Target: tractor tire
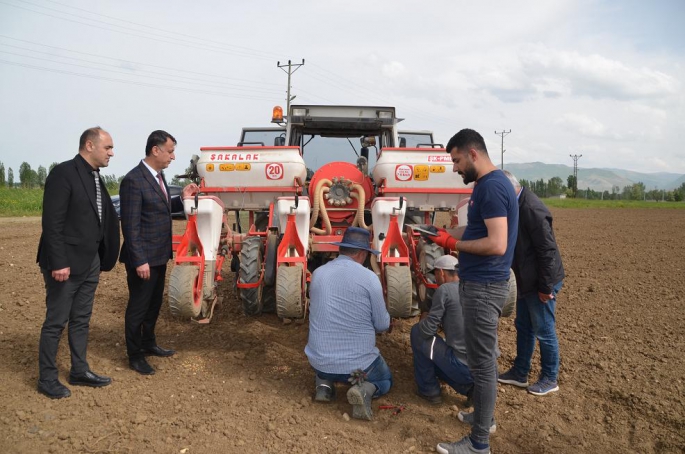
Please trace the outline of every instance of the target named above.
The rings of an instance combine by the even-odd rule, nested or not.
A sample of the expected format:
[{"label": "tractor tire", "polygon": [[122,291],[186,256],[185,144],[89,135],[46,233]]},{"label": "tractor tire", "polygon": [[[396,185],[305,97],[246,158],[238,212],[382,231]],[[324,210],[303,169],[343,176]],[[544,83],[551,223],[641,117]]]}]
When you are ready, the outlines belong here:
[{"label": "tractor tire", "polygon": [[[262,263],[261,240],[259,237],[248,237],[243,241],[240,253],[240,265],[238,283],[257,283],[260,277]],[[262,287],[254,288],[241,288],[239,292],[244,314],[250,316],[259,315],[262,311]]]},{"label": "tractor tire", "polygon": [[277,259],[279,240],[278,234],[271,232],[267,234],[265,259],[264,282],[264,286],[273,286],[275,282]]},{"label": "tractor tire", "polygon": [[267,212],[256,212],[254,219],[255,229],[260,232],[264,232],[268,229],[269,213]]},{"label": "tractor tire", "polygon": [[396,318],[407,318],[417,314],[412,314],[412,287],[411,272],[409,266],[385,266],[385,273],[387,293],[387,308],[390,316]]},{"label": "tractor tire", "polygon": [[504,306],[502,310],[501,317],[510,317],[515,311],[516,304],[517,298],[517,286],[515,276],[513,270],[510,270],[510,275],[508,287],[509,287],[509,291]]},{"label": "tractor tire", "polygon": [[269,286],[265,284],[262,293],[262,313],[274,313],[276,310],[276,295],[274,286]]},{"label": "tractor tire", "polygon": [[280,265],[277,270],[275,294],[276,294],[276,310],[279,318],[293,318],[297,319],[304,318],[304,306],[302,298],[302,266],[294,266]]},{"label": "tractor tire", "polygon": [[202,293],[200,292],[196,301],[194,297],[194,291],[199,272],[199,268],[195,266],[174,266],[170,274],[168,290],[168,298],[170,311],[173,316],[181,318],[194,318],[200,315],[203,306]]},{"label": "tractor tire", "polygon": [[[431,283],[436,283],[434,267],[434,263],[440,256],[444,255],[444,249],[436,244],[432,243],[424,242],[420,250],[419,255],[420,267],[427,281]],[[432,304],[432,299],[435,289],[429,289],[421,285],[418,293],[419,297],[419,307],[422,312],[429,312]]]}]

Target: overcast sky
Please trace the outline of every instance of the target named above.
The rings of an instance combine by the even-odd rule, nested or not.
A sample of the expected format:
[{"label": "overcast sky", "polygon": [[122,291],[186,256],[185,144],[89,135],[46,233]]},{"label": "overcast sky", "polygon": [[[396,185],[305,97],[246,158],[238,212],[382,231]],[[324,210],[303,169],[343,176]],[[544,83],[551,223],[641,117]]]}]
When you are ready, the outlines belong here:
[{"label": "overcast sky", "polygon": [[302,104],[358,104],[395,106],[403,128],[434,130],[437,141],[444,143],[461,128],[470,127],[482,133],[495,163],[500,163],[500,138],[494,131],[511,130],[504,140],[504,162],[540,162],[573,165],[569,154],[582,154],[578,167],[622,168],[636,171],[685,173],[685,26],[685,0],[568,1],[346,1],[71,0],[0,0],[0,161],[13,169],[17,181],[20,162],[27,161],[34,169],[75,156],[81,131],[98,124],[113,134],[115,156],[103,173],[123,175],[143,157],[146,138],[153,129],[165,129],[178,139],[176,159],[167,173],[181,173],[201,146],[235,146],[242,126],[268,126],[273,105],[285,105],[286,76],[276,62],[306,62],[293,76],[292,92]]}]

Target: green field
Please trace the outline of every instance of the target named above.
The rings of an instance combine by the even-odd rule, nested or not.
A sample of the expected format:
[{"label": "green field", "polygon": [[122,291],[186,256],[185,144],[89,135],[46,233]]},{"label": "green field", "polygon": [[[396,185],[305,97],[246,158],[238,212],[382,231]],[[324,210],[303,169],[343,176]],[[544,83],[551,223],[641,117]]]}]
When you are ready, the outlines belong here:
[{"label": "green field", "polygon": [[0,187],[0,216],[5,217],[32,216],[37,216],[41,215],[42,209],[43,189],[25,189]]}]

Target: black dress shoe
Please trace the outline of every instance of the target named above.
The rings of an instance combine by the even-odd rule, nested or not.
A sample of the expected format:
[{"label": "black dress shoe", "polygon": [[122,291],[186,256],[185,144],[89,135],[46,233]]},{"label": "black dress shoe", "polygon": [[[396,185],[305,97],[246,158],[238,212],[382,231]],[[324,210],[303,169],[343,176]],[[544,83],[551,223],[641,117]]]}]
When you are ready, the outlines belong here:
[{"label": "black dress shoe", "polygon": [[37,390],[41,393],[52,399],[57,399],[69,397],[71,393],[69,389],[57,380],[48,380],[46,381],[38,380]]},{"label": "black dress shoe", "polygon": [[70,374],[69,379],[69,383],[73,385],[82,386],[99,387],[103,387],[108,385],[112,382],[111,378],[104,376],[99,375],[89,370],[84,373],[80,374]]},{"label": "black dress shoe", "polygon": [[133,359],[129,360],[129,364],[131,369],[143,375],[151,375],[155,374],[155,371],[145,358],[138,359]]},{"label": "black dress shoe", "polygon": [[169,357],[174,355],[177,351],[170,349],[165,349],[161,347],[155,345],[155,346],[147,348],[143,348],[142,351],[144,355],[149,356]]}]

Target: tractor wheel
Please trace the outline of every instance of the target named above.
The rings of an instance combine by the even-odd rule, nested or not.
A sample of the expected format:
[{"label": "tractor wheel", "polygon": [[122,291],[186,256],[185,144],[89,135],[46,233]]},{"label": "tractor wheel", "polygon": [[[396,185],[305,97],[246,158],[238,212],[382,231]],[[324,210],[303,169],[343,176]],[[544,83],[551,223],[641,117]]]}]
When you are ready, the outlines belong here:
[{"label": "tractor wheel", "polygon": [[385,266],[385,273],[387,292],[387,305],[388,311],[391,317],[407,318],[412,316],[412,305],[411,272],[409,266]]},{"label": "tractor wheel", "polygon": [[269,286],[265,284],[262,293],[262,300],[263,304],[262,313],[271,313],[275,312],[276,308],[276,295],[274,286]]},{"label": "tractor wheel", "polygon": [[304,305],[302,299],[302,267],[298,265],[294,266],[280,265],[277,270],[276,283],[276,310],[279,318],[293,318],[297,319],[304,318]]},{"label": "tractor wheel", "polygon": [[169,280],[168,294],[169,306],[171,314],[176,317],[187,318],[193,318],[198,316],[201,312],[203,303],[201,290],[195,297],[195,288],[199,272],[199,268],[195,266],[174,266],[171,272]]},{"label": "tractor wheel", "polygon": [[266,231],[268,227],[269,216],[269,212],[256,212],[254,219],[255,229],[260,232]]},{"label": "tractor wheel", "polygon": [[279,239],[277,234],[273,232],[267,233],[266,250],[264,278],[264,286],[272,286],[275,284],[275,280]]},{"label": "tractor wheel", "polygon": [[510,270],[510,275],[508,287],[509,287],[509,291],[501,314],[502,317],[510,317],[514,313],[517,299],[517,286],[515,276],[513,270]]},{"label": "tractor wheel", "polygon": [[[240,265],[238,282],[243,283],[257,283],[260,277],[262,263],[261,242],[260,237],[248,237],[243,241],[240,253]],[[259,315],[262,311],[262,287],[254,288],[240,288],[240,297],[245,315]]]},{"label": "tractor wheel", "polygon": [[[419,255],[419,259],[421,270],[428,282],[435,283],[436,281],[435,277],[434,264],[437,259],[444,254],[443,248],[434,243],[428,243],[421,240],[423,244],[420,249]],[[435,290],[427,288],[423,284],[419,283],[418,288],[419,304],[421,311],[429,312],[432,302],[432,298]]]}]

